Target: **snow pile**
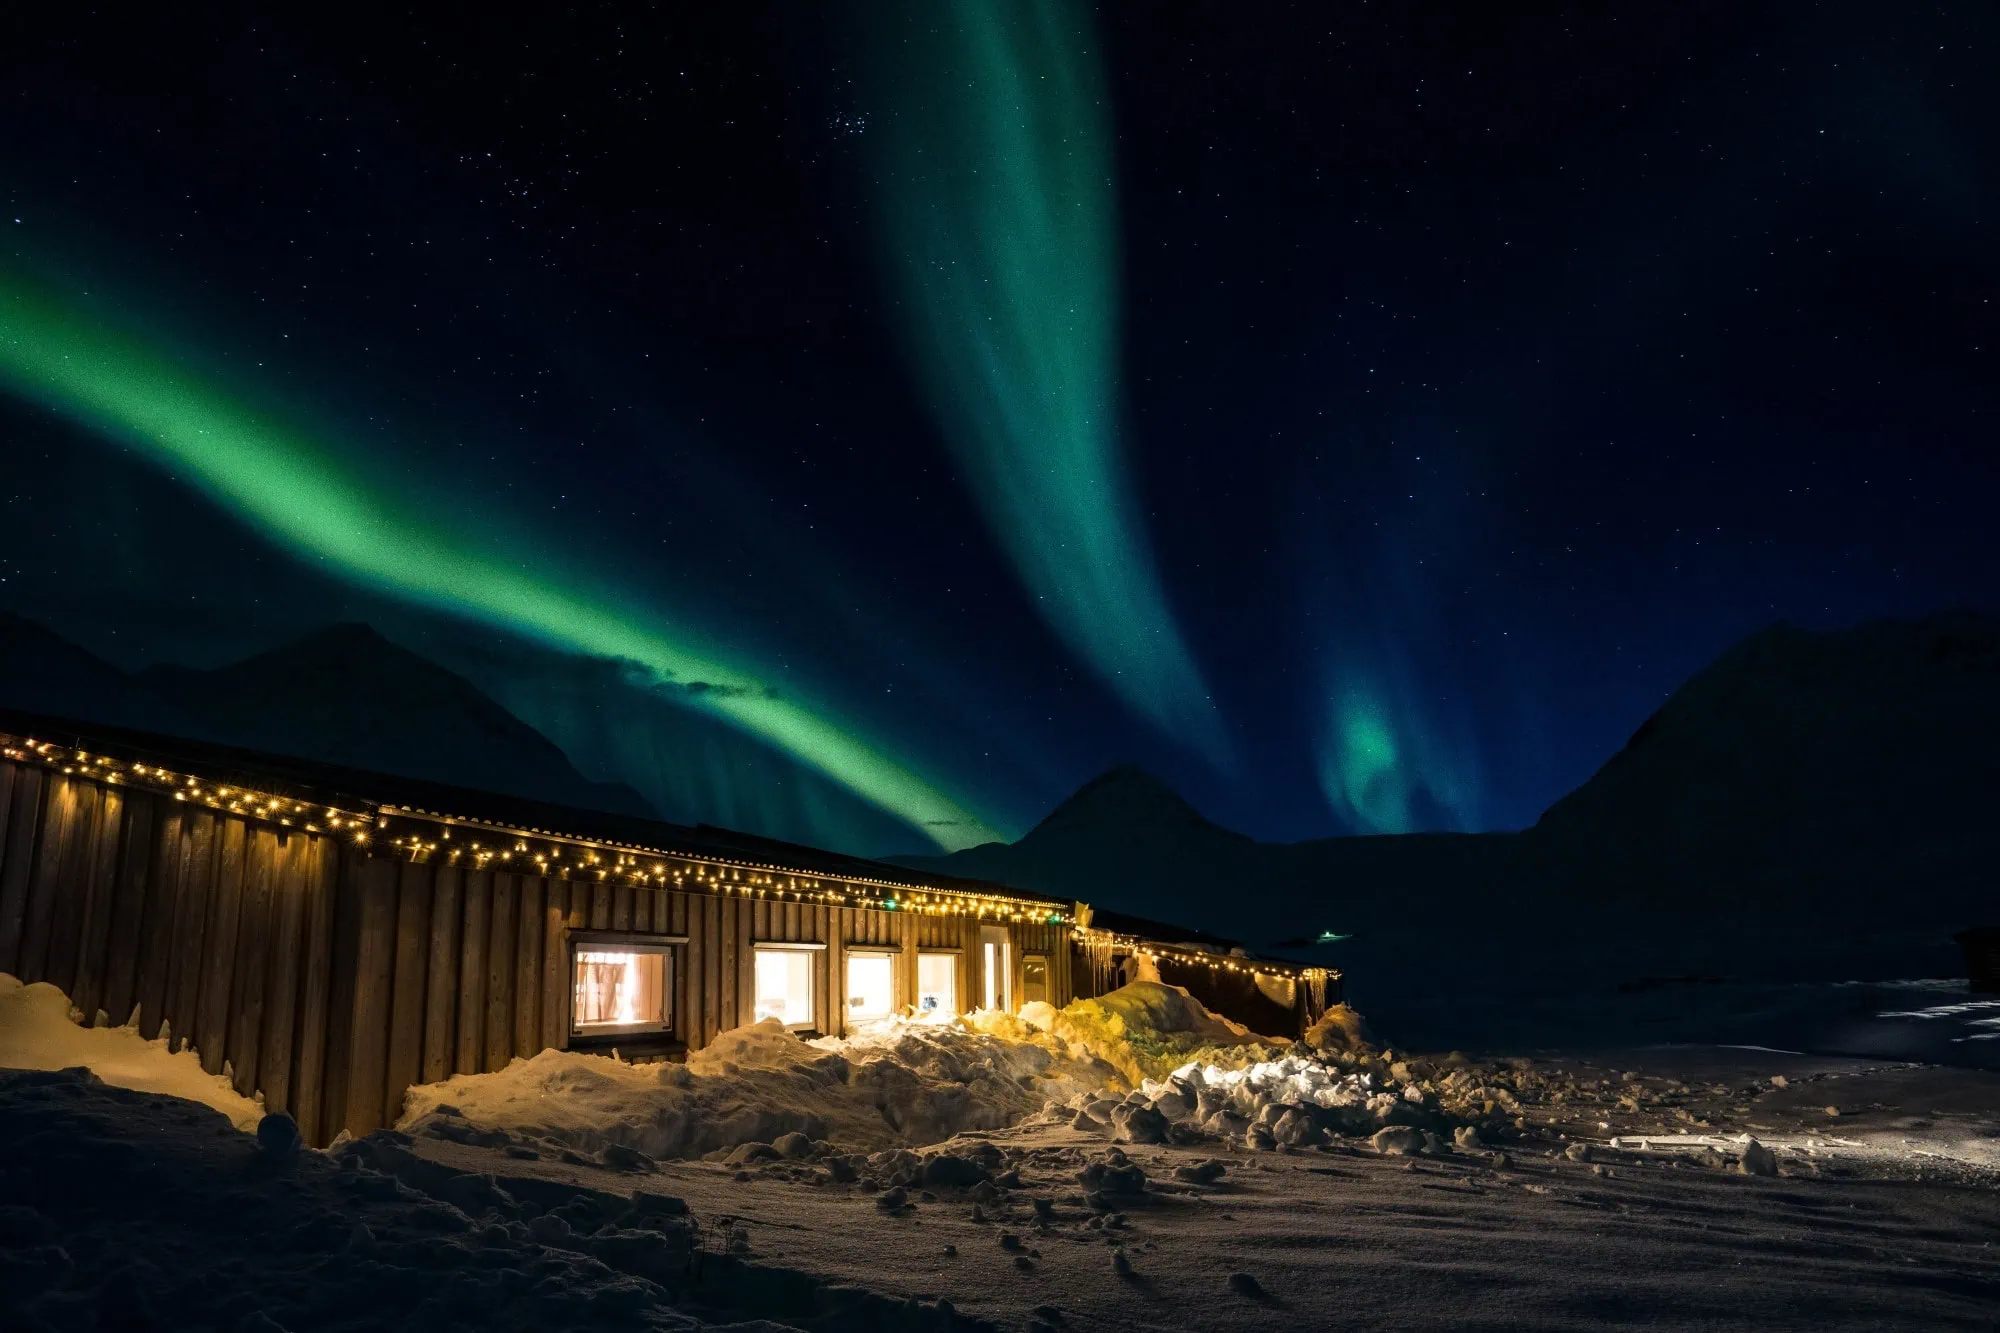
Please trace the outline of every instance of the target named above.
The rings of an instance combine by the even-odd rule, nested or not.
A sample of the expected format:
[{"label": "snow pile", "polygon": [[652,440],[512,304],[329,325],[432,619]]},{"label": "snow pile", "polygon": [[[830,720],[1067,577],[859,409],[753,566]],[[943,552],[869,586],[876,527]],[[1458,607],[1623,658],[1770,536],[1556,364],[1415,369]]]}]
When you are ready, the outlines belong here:
[{"label": "snow pile", "polygon": [[1124,1098],[1079,1096],[1048,1113],[1087,1133],[1108,1131],[1119,1141],[1191,1143],[1215,1138],[1257,1150],[1318,1145],[1335,1136],[1367,1136],[1392,1127],[1403,1127],[1427,1145],[1423,1131],[1448,1132],[1454,1123],[1433,1091],[1414,1083],[1400,1083],[1368,1068],[1348,1069],[1310,1056],[1287,1056],[1229,1067],[1192,1059],[1161,1079],[1146,1078]]},{"label": "snow pile", "polygon": [[1272,1059],[1291,1047],[1291,1041],[1257,1036],[1247,1028],[1210,1011],[1184,989],[1151,981],[1136,981],[1096,999],[1078,1000],[1060,1010],[1040,1001],[1024,1005],[1018,1018],[998,1013],[975,1013],[970,1021],[979,1029],[1010,1040],[1036,1042],[1076,1059],[1100,1061],[1118,1071],[1129,1086],[1167,1075],[1191,1059],[1231,1069]]},{"label": "snow pile", "polygon": [[460,1153],[456,1164],[425,1153],[405,1135],[381,1131],[327,1152],[274,1155],[206,1107],[108,1086],[86,1071],[0,1071],[0,1328],[28,1330],[313,1330],[317,1333],[474,1329],[483,1333],[618,1330],[622,1333],[700,1333],[712,1329],[864,1329],[895,1333],[975,1333],[992,1325],[958,1316],[947,1302],[892,1297],[750,1256],[747,1230],[624,1177],[591,1173],[589,1185],[499,1153]]},{"label": "snow pile", "polygon": [[264,1110],[259,1102],[237,1094],[227,1077],[205,1073],[192,1047],[170,1053],[168,1033],[148,1042],[133,1027],[85,1027],[62,989],[47,983],[24,984],[12,975],[0,973],[0,1068],[50,1071],[86,1067],[111,1086],[181,1097],[220,1110],[239,1130],[254,1132]]},{"label": "snow pile", "polygon": [[613,1057],[548,1050],[491,1074],[459,1076],[408,1090],[400,1126],[407,1129],[430,1117],[456,1118],[510,1137],[549,1140],[585,1152],[617,1144],[660,1158],[697,1156],[794,1133],[851,1147],[880,1148],[939,1142],[963,1131],[1003,1128],[1056,1100],[1116,1078],[1111,1070],[1034,1043],[1004,1041],[962,1024],[892,1020],[870,1026],[848,1039],[801,1040],[773,1019],[722,1033],[683,1064],[630,1065]]}]

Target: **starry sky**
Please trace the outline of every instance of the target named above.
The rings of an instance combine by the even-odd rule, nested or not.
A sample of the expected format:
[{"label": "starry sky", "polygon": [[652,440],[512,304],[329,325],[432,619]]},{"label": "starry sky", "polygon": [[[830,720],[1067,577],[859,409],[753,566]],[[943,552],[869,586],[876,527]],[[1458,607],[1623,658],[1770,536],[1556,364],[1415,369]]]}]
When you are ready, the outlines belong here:
[{"label": "starry sky", "polygon": [[359,620],[463,673],[564,747],[590,776],[632,782],[663,812],[877,854],[1012,837],[1109,764],[1139,761],[1220,822],[1263,838],[1523,826],[1597,767],[1675,686],[1737,638],[1779,619],[1816,627],[2000,602],[1994,215],[2000,16],[1988,4],[1563,6],[1082,4],[937,2],[862,6],[573,4],[526,16],[467,6],[218,6],[198,14],[17,6],[0,23],[0,601],[120,664],[220,664],[338,620]]}]

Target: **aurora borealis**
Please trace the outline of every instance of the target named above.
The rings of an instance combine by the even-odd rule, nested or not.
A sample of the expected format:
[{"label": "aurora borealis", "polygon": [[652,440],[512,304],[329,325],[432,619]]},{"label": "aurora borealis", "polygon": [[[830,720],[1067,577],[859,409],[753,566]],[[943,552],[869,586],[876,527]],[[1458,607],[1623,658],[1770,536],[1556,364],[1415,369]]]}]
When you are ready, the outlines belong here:
[{"label": "aurora borealis", "polygon": [[422,506],[365,479],[326,446],[114,329],[107,302],[63,302],[0,272],[0,375],[17,390],[91,426],[138,442],[283,544],[350,577],[449,611],[476,616],[569,650],[638,664],[731,722],[819,769],[857,794],[925,831],[948,850],[993,838],[992,831],[937,790],[811,709],[785,698],[754,676],[704,657],[604,595],[557,584],[531,559],[504,560],[477,548]]},{"label": "aurora borealis", "polygon": [[1968,6],[1897,15],[1843,0],[1803,19],[1725,7],[1536,19],[1354,7],[1242,15],[1205,6],[888,4],[874,7],[579,7],[478,18],[315,8],[133,15],[114,32],[47,8],[0,21],[0,451],[0,604],[125,667],[231,662],[338,620],[360,620],[464,676],[559,745],[592,780],[629,782],[665,815],[872,853],[1017,837],[1096,772],[1136,761],[1217,822],[1264,839],[1526,826],[1615,752],[1675,685],[1743,635],[1780,618],[1819,628],[1992,601],[2000,556],[1987,534],[1995,501],[1990,92]]},{"label": "aurora borealis", "polygon": [[879,7],[870,22],[872,83],[888,105],[869,160],[887,263],[897,285],[905,346],[925,385],[929,402],[999,541],[1050,624],[1118,694],[1147,718],[1212,749],[1221,743],[1212,708],[1158,579],[1120,451],[1118,248],[1108,112],[1086,7],[1049,0],[1007,6],[952,0],[948,4]]}]

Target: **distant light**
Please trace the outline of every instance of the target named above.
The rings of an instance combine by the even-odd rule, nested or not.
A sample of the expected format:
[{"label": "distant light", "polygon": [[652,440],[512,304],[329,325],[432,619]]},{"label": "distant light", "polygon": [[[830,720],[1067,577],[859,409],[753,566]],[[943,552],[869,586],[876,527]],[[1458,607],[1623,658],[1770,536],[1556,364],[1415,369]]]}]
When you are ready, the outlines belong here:
[{"label": "distant light", "polygon": [[1351,937],[1351,935],[1337,932],[1332,930],[1323,930],[1318,935],[1317,942],[1324,944],[1337,942]]}]

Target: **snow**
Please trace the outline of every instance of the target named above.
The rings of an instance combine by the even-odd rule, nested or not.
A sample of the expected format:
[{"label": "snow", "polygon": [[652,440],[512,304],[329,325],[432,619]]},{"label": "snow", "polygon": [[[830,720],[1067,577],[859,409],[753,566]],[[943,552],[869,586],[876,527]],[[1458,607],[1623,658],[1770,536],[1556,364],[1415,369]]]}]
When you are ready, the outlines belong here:
[{"label": "snow", "polygon": [[1019,1016],[984,1010],[959,1018],[892,1018],[859,1026],[846,1037],[802,1040],[774,1019],[726,1031],[681,1063],[631,1064],[610,1056],[547,1050],[494,1073],[454,1077],[408,1090],[399,1127],[413,1130],[442,1110],[480,1128],[526,1142],[548,1140],[584,1153],[617,1143],[663,1159],[705,1156],[790,1133],[867,1150],[935,1144],[964,1132],[1003,1129],[1053,1105],[1118,1095],[1200,1057],[1221,1069],[1258,1064],[1292,1045],[1256,1035],[1209,1011],[1180,988],[1138,981],[1106,996],[1056,1009],[1044,1003],[1027,1004]]},{"label": "snow", "polygon": [[1060,1010],[1040,1001],[1024,1005],[1018,1017],[996,1013],[974,1014],[969,1021],[981,1030],[1013,1040],[1037,1042],[1080,1059],[1095,1059],[1115,1069],[1129,1086],[1163,1076],[1195,1056],[1229,1068],[1270,1058],[1294,1044],[1288,1039],[1256,1036],[1249,1029],[1211,1012],[1182,988],[1142,979],[1095,999],[1078,1000]]},{"label": "snow", "polygon": [[998,1038],[961,1021],[884,1020],[843,1039],[802,1040],[774,1019],[724,1032],[684,1063],[629,1064],[613,1057],[549,1050],[490,1074],[459,1076],[408,1090],[400,1127],[411,1128],[447,1107],[475,1125],[526,1140],[549,1139],[585,1152],[620,1143],[656,1158],[696,1157],[750,1143],[769,1143],[789,1132],[867,1150],[929,1144],[968,1130],[1000,1129],[1062,1097],[1118,1079],[1112,1068],[1031,1042]]},{"label": "snow", "polygon": [[134,1027],[85,1026],[62,989],[47,983],[24,984],[14,976],[0,972],[0,1068],[54,1070],[84,1067],[112,1086],[184,1098],[216,1109],[240,1130],[253,1133],[263,1113],[261,1102],[238,1094],[227,1077],[205,1073],[192,1047],[170,1052],[168,1033],[148,1042]]},{"label": "snow", "polygon": [[525,1164],[488,1149],[465,1170],[417,1156],[406,1136],[380,1132],[331,1152],[270,1153],[209,1108],[171,1097],[111,1087],[82,1069],[0,1072],[0,1327],[19,1330],[228,1329],[244,1333],[368,1333],[383,1329],[478,1329],[485,1333],[546,1333],[551,1330],[823,1329],[967,1330],[933,1303],[911,1304],[744,1258],[731,1240],[741,1229],[696,1218],[656,1181],[594,1169],[584,1179],[532,1175]]},{"label": "snow", "polygon": [[[69,1329],[166,1326],[308,1331],[406,1327],[691,1329],[758,1319],[771,1328],[1219,1330],[1654,1327],[1987,1327],[2000,1281],[2000,1177],[1987,1146],[2000,1141],[2000,1073],[1745,1050],[1674,1048],[1482,1061],[1381,1052],[1310,1056],[1297,1047],[1270,1059],[1233,1063],[1190,1057],[1126,1092],[1117,1083],[1072,1093],[1128,1110],[1201,1093],[1261,1109],[1387,1102],[1398,1116],[1477,1121],[1445,1136],[1412,1124],[1289,1146],[1281,1113],[1260,1126],[1277,1146],[1255,1153],[1215,1141],[1106,1144],[1107,1130],[1031,1114],[1010,1128],[967,1131],[920,1154],[895,1145],[868,1156],[795,1140],[719,1162],[557,1151],[477,1127],[435,1100],[408,1135],[385,1131],[329,1152],[268,1153],[213,1110],[168,1096],[108,1087],[84,1070],[0,1073],[0,1326]],[[572,1055],[550,1065],[707,1098],[749,1097],[766,1084],[882,1065],[907,1079],[966,1089],[1007,1115],[1026,1101],[996,1091],[1024,1074],[1049,1086],[1082,1072],[1036,1041],[1003,1042],[967,1024],[888,1024],[841,1043],[808,1043],[767,1025],[730,1034],[686,1066],[636,1066]],[[801,1107],[860,1114],[849,1094],[794,1084]],[[1751,1139],[1771,1150],[1771,1178],[1741,1169]]]}]

